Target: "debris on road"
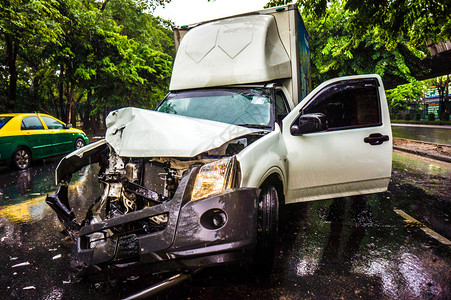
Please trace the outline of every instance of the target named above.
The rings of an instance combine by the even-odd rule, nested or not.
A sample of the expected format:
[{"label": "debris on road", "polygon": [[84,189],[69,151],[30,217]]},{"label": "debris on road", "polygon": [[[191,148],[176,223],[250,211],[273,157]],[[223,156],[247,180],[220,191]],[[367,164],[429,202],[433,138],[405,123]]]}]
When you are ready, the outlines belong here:
[{"label": "debris on road", "polygon": [[12,266],[12,268],[20,267],[30,265],[30,264],[27,260],[27,262],[20,263]]}]

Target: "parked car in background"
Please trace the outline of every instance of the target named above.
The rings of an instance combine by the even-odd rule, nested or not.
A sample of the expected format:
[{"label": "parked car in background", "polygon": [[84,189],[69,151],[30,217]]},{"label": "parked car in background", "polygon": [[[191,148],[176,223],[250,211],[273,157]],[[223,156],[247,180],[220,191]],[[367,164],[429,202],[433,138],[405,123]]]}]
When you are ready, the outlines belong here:
[{"label": "parked car in background", "polygon": [[37,113],[12,113],[10,114],[0,114],[0,165],[11,165],[19,169],[25,169],[29,167],[32,161],[43,158],[71,152],[84,146],[88,143],[88,138],[82,130],[72,128],[71,124],[66,124],[50,115]]}]

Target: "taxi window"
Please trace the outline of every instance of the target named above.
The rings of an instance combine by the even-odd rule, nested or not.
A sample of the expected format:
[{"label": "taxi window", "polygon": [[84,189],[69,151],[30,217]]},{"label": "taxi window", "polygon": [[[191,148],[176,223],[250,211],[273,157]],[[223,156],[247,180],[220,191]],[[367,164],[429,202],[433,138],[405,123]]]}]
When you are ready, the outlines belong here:
[{"label": "taxi window", "polygon": [[11,119],[13,118],[11,117],[0,116],[0,129]]},{"label": "taxi window", "polygon": [[41,116],[41,117],[45,123],[47,125],[48,129],[63,129],[64,127],[64,125],[60,122],[54,119],[49,117]]},{"label": "taxi window", "polygon": [[41,122],[37,116],[33,116],[31,117],[27,117],[23,119],[21,126],[21,130],[40,130],[44,129],[44,128]]}]

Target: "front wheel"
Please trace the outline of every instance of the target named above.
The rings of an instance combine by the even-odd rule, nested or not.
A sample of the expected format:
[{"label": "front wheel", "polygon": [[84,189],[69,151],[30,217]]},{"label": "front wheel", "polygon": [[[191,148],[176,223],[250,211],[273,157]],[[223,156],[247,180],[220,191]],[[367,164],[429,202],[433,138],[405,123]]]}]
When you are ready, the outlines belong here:
[{"label": "front wheel", "polygon": [[23,170],[28,168],[31,164],[31,154],[29,150],[23,147],[18,147],[14,153],[13,158],[13,165],[18,169]]},{"label": "front wheel", "polygon": [[263,188],[260,196],[258,205],[257,236],[257,243],[256,252],[254,258],[254,269],[260,274],[267,275],[271,272],[275,256],[276,246],[278,235],[279,207],[279,203],[277,191],[275,187],[270,185]]},{"label": "front wheel", "polygon": [[75,142],[75,150],[79,149],[85,146],[86,145],[85,141],[81,138],[77,138],[77,140]]}]

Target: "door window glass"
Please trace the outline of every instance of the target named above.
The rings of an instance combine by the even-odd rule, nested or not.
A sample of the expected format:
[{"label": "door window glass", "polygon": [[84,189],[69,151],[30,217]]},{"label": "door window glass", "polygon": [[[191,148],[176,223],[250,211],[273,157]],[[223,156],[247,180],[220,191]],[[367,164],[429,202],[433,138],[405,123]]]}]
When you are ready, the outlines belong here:
[{"label": "door window glass", "polygon": [[282,91],[276,91],[276,102],[275,100],[276,106],[276,110],[277,122],[278,120],[279,124],[288,113],[287,105],[286,103],[285,96]]},{"label": "door window glass", "polygon": [[39,130],[44,129],[44,128],[41,122],[37,116],[33,116],[31,117],[27,117],[23,119],[21,126],[21,130]]},{"label": "door window glass", "polygon": [[64,127],[64,125],[60,122],[52,118],[43,116],[40,118],[42,118],[46,125],[47,125],[48,129],[63,129]]},{"label": "door window glass", "polygon": [[326,115],[329,130],[334,130],[373,126],[381,125],[381,121],[379,99],[377,81],[372,79],[336,83],[329,86],[324,89],[313,98],[303,111],[303,114],[312,113],[322,113]]},{"label": "door window glass", "polygon": [[0,129],[11,119],[13,118],[11,117],[0,116]]}]

